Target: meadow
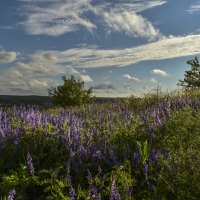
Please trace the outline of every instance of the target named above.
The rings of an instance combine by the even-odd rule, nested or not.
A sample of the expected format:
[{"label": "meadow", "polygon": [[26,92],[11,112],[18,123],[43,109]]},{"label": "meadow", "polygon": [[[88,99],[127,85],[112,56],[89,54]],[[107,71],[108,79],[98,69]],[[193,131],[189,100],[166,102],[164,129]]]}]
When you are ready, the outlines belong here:
[{"label": "meadow", "polygon": [[147,96],[141,99],[132,98],[103,104],[93,104],[85,107],[64,109],[58,108],[45,109],[37,106],[24,106],[0,107],[0,199],[4,200],[8,199],[41,200],[47,199],[58,200],[108,200],[147,200],[153,199],[157,200],[192,199],[200,199],[200,122],[200,94],[182,94],[180,95],[165,95],[158,98],[156,95]]}]

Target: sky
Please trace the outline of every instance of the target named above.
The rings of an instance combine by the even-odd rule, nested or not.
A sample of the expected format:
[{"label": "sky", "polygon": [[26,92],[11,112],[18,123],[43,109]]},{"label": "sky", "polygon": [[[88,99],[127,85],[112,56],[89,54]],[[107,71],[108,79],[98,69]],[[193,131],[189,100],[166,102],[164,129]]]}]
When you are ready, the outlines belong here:
[{"label": "sky", "polygon": [[162,91],[169,91],[177,89],[177,84],[179,80],[184,78],[184,72],[191,68],[186,62],[200,55],[200,0],[166,0],[0,0],[0,95],[48,95],[48,89],[62,84],[61,76],[69,77],[73,75],[78,79],[84,82],[86,88],[93,87],[94,95],[98,97],[127,97],[132,95],[137,96],[146,93],[155,91],[159,84]]}]

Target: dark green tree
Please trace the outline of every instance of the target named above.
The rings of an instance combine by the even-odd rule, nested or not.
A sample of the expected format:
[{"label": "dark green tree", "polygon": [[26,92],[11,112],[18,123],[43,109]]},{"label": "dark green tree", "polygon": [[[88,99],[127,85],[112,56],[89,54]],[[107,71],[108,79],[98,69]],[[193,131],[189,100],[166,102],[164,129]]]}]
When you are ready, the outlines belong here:
[{"label": "dark green tree", "polygon": [[92,103],[93,99],[92,94],[92,88],[87,89],[89,90],[84,89],[84,82],[82,82],[79,80],[75,80],[74,76],[70,76],[72,77],[69,79],[66,78],[66,76],[62,76],[62,80],[64,81],[64,84],[60,86],[55,87],[51,87],[49,90],[49,97],[50,95],[53,99],[54,106],[55,105],[65,108],[69,106],[79,106],[87,104]]},{"label": "dark green tree", "polygon": [[200,87],[200,65],[197,57],[196,57],[192,60],[187,61],[187,64],[191,65],[191,69],[187,71],[186,70],[184,76],[185,76],[183,80],[179,80],[179,83],[176,85],[183,87],[183,89],[188,90],[199,89]]}]

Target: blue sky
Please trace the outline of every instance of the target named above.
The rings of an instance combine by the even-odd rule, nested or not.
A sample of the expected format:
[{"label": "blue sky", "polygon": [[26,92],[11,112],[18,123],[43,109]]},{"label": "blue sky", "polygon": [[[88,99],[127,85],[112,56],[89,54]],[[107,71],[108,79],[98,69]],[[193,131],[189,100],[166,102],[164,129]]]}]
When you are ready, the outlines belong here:
[{"label": "blue sky", "polygon": [[199,0],[86,0],[0,0],[0,94],[27,95],[47,95],[48,88],[62,84],[61,76],[66,74],[67,78],[74,74],[76,78],[84,81],[87,87],[93,87],[94,95],[105,97],[117,97],[143,94],[143,93],[155,91],[159,82],[162,90],[172,90],[177,88],[178,80],[184,78],[184,71],[190,68],[186,63],[188,59],[192,59],[200,54],[200,2]]}]

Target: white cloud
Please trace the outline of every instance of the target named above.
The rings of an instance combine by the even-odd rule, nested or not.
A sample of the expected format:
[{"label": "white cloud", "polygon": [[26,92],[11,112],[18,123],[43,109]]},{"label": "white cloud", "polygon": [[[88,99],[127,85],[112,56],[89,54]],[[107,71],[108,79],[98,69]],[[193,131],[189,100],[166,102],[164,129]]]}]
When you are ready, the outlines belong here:
[{"label": "white cloud", "polygon": [[79,75],[80,73],[78,70],[69,66],[65,66],[61,61],[62,65],[53,63],[52,64],[51,60],[47,61],[47,59],[45,62],[37,60],[36,62],[35,57],[34,58],[34,59],[27,63],[19,62],[16,63],[15,68],[19,71],[27,76],[47,76],[62,75]]},{"label": "white cloud", "polygon": [[125,74],[123,75],[124,79],[132,81],[141,82],[141,80],[136,77],[132,76],[129,75],[129,74]]},{"label": "white cloud", "polygon": [[162,76],[168,76],[168,73],[160,69],[154,69],[150,72],[153,74],[154,74]]},{"label": "white cloud", "polygon": [[23,74],[17,70],[10,70],[10,75],[14,77],[17,77],[22,78],[23,76]]},{"label": "white cloud", "polygon": [[31,56],[32,60],[32,61],[39,62],[56,62],[57,61],[57,57],[54,55],[47,53],[43,53],[41,54],[37,54],[39,55],[35,54]]},{"label": "white cloud", "polygon": [[44,81],[41,81],[34,79],[29,82],[29,83],[31,87],[36,88],[47,87],[48,85],[48,83]]},{"label": "white cloud", "polygon": [[104,13],[104,19],[107,25],[111,30],[111,31],[123,33],[131,37],[142,37],[147,38],[150,40],[154,40],[159,38],[163,36],[162,35],[159,31],[159,30],[154,27],[151,22],[139,15],[134,12],[128,12],[126,11],[122,13],[114,12]]},{"label": "white cloud", "polygon": [[192,4],[188,10],[187,9],[188,13],[192,14],[196,12],[200,12],[200,2],[199,2]]},{"label": "white cloud", "polygon": [[[8,85],[12,85],[12,90],[15,84],[20,83],[23,85],[21,89],[27,92],[31,89],[30,80],[37,80],[44,83],[36,90],[45,89],[45,82],[51,85],[55,84],[55,78],[59,78],[63,75],[67,75],[73,74],[79,77],[82,73],[82,69],[92,68],[105,67],[122,67],[135,64],[142,61],[155,60],[170,59],[185,56],[199,55],[200,51],[200,34],[198,35],[190,35],[173,37],[165,38],[161,40],[144,45],[137,46],[137,47],[122,49],[104,50],[94,46],[87,46],[71,49],[64,51],[38,51],[31,55],[25,55],[19,54],[18,58],[24,57],[24,62],[18,62],[13,64],[12,68],[2,69],[0,76],[1,91],[7,92],[7,90],[3,88],[8,88]],[[48,55],[51,59],[45,59],[44,55]],[[127,80],[134,77],[130,76],[126,76]],[[36,60],[37,56],[42,59]],[[16,81],[16,83],[9,83],[12,81]],[[33,81],[32,85],[34,85]]]},{"label": "white cloud", "polygon": [[0,63],[9,63],[14,62],[17,58],[17,53],[15,52],[11,52],[1,51],[0,49]]},{"label": "white cloud", "polygon": [[18,80],[16,81],[11,81],[10,84],[12,86],[16,86],[20,87],[25,85],[26,84],[22,81]]},{"label": "white cloud", "polygon": [[82,16],[85,12],[89,11],[90,4],[90,0],[58,0],[56,1],[48,0],[42,1],[44,0],[31,0],[29,1],[23,1],[24,5],[21,7],[22,11],[26,18],[24,22],[21,23],[24,27],[27,33],[33,35],[50,35],[54,36],[61,35],[65,33],[74,31],[80,28],[80,26],[84,27],[90,31],[97,27],[87,19]]},{"label": "white cloud", "polygon": [[85,82],[93,82],[92,78],[88,75],[80,75],[81,80]]},{"label": "white cloud", "polygon": [[[22,14],[25,18],[21,23],[27,33],[33,35],[50,35],[55,36],[78,30],[82,27],[86,29],[91,32],[95,29],[100,25],[107,26],[111,32],[117,32],[124,33],[132,37],[144,37],[150,40],[156,39],[161,35],[158,29],[153,26],[152,23],[138,14],[142,11],[154,8],[162,5],[167,2],[163,0],[150,0],[133,1],[129,0],[110,2],[105,1],[85,0],[59,0],[55,1],[51,0],[30,0],[26,1],[22,0],[19,0],[23,6],[21,6],[21,10]],[[88,15],[92,13],[94,16],[92,21]]]},{"label": "white cloud", "polygon": [[186,36],[181,36],[165,38],[161,40],[147,44],[131,48],[121,49],[117,49],[109,50],[99,49],[96,47],[91,47],[77,48],[71,49],[64,51],[52,51],[51,53],[56,55],[60,63],[67,63],[72,67],[77,68],[87,68],[110,67],[116,66],[120,67],[127,66],[133,64],[143,61],[156,60],[168,59],[186,56],[196,55],[200,53],[200,35],[188,35]]}]

